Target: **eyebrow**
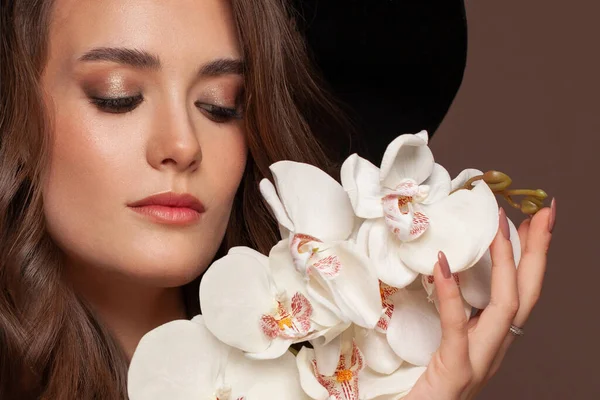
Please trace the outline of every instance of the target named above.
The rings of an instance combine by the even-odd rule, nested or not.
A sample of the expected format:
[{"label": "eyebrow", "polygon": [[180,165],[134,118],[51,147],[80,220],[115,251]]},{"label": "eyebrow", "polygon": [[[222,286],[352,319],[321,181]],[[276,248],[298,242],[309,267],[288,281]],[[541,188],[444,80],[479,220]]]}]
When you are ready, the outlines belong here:
[{"label": "eyebrow", "polygon": [[[82,55],[78,60],[83,62],[106,61],[113,62],[129,66],[140,69],[159,69],[161,66],[160,57],[143,50],[124,48],[98,47],[91,50]],[[244,64],[240,59],[225,58],[212,60],[201,67],[198,73],[199,76],[216,76],[230,74],[243,75],[244,68]]]},{"label": "eyebrow", "polygon": [[158,56],[149,53],[145,51],[135,49],[123,48],[115,48],[101,47],[99,48],[95,48],[87,52],[78,59],[81,61],[87,62],[100,61],[108,61],[126,65],[141,69],[156,69],[160,68],[160,61]]},{"label": "eyebrow", "polygon": [[215,76],[228,74],[232,74],[243,75],[244,69],[244,64],[241,60],[237,59],[216,59],[204,65],[200,68],[199,75],[202,76]]}]

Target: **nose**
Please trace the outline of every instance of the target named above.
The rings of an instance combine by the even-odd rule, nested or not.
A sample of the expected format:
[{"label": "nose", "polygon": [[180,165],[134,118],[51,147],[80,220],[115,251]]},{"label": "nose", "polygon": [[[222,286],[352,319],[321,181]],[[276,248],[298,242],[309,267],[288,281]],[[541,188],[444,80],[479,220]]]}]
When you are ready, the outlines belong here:
[{"label": "nose", "polygon": [[166,170],[170,169],[182,172],[187,171],[193,171],[197,169],[202,159],[201,147],[192,120],[186,111],[184,106],[180,110],[171,109],[155,114],[154,123],[154,128],[147,147],[147,161],[154,169],[161,170]]}]

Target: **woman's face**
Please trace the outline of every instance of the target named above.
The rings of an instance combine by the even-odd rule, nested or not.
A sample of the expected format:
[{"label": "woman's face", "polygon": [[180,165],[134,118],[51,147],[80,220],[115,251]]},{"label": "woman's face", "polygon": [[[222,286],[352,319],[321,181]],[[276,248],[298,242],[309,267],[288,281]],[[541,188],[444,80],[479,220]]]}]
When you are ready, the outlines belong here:
[{"label": "woman's face", "polygon": [[225,231],[234,197],[245,167],[246,147],[242,125],[240,103],[243,87],[240,49],[228,2],[221,0],[179,0],[175,2],[158,0],[56,0],[50,30],[48,59],[42,82],[54,124],[50,165],[44,189],[44,210],[50,235],[64,252],[70,264],[77,268],[93,268],[120,273],[155,286],[176,286],[189,282],[204,270],[216,253]]}]

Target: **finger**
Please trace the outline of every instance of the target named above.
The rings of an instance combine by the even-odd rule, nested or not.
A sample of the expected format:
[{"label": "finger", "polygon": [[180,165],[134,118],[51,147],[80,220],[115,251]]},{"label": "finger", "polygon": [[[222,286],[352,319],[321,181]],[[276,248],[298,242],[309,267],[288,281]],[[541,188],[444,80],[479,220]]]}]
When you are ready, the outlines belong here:
[{"label": "finger", "polygon": [[530,218],[526,218],[520,225],[518,229],[518,232],[521,249],[522,252],[525,251],[527,240],[529,230],[530,226],[531,220]]},{"label": "finger", "polygon": [[[514,324],[519,327],[523,327],[540,295],[543,278],[546,267],[546,257],[551,239],[551,233],[553,222],[556,217],[556,203],[553,199],[550,209],[544,209],[540,211],[531,219],[526,231],[524,231],[527,237],[527,243],[531,242],[531,247],[525,246],[520,264],[518,270],[518,284],[520,300],[520,306],[514,319]],[[508,334],[504,341],[489,373],[489,377],[496,373],[510,346],[516,338],[513,334]],[[521,234],[522,224],[519,230]]]},{"label": "finger", "polygon": [[519,301],[517,285],[517,273],[513,253],[512,245],[509,239],[510,232],[508,222],[502,207],[499,212],[499,230],[490,248],[492,263],[492,275],[490,303],[482,313],[475,330],[471,336],[472,340],[471,348],[474,367],[477,372],[486,375],[505,338],[519,306]]},{"label": "finger", "polygon": [[434,269],[434,275],[436,290],[439,302],[439,309],[442,331],[442,339],[438,352],[441,360],[445,367],[451,369],[464,367],[465,363],[470,363],[468,345],[468,321],[464,311],[462,295],[456,282],[450,271],[447,259],[444,253],[440,252],[438,256],[438,262]]},{"label": "finger", "polygon": [[[528,218],[521,223],[518,229],[519,238],[522,252],[525,252],[527,241],[528,234],[532,219]],[[503,354],[507,352],[506,351],[514,339],[514,335],[508,335],[504,340],[502,345],[495,359],[494,363],[497,363],[499,359],[503,358]],[[517,270],[517,289],[519,286],[519,270]],[[516,318],[519,313],[517,310]]]},{"label": "finger", "polygon": [[526,239],[527,243],[522,255],[518,270],[518,285],[520,304],[519,311],[515,317],[514,324],[522,327],[525,323],[529,316],[531,311],[537,302],[540,296],[547,263],[547,255],[552,237],[552,226],[556,213],[556,203],[554,199],[550,208],[546,208],[540,211],[532,218]]}]

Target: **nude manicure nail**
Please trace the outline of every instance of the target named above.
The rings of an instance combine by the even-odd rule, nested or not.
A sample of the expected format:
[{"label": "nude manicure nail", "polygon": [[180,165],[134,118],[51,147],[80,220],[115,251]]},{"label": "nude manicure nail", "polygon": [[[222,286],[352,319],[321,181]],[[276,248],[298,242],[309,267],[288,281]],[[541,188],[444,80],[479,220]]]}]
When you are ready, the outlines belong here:
[{"label": "nude manicure nail", "polygon": [[499,209],[499,223],[500,229],[505,239],[509,240],[510,238],[510,230],[508,222],[507,217],[503,208],[501,206]]},{"label": "nude manicure nail", "polygon": [[550,233],[552,233],[553,230],[555,225],[556,219],[556,202],[555,198],[553,198],[551,204],[551,212],[549,220],[549,224],[548,228]]},{"label": "nude manicure nail", "polygon": [[449,265],[447,259],[445,255],[441,250],[438,254],[438,262],[440,266],[441,271],[444,278],[447,279],[451,278],[451,273]]}]

